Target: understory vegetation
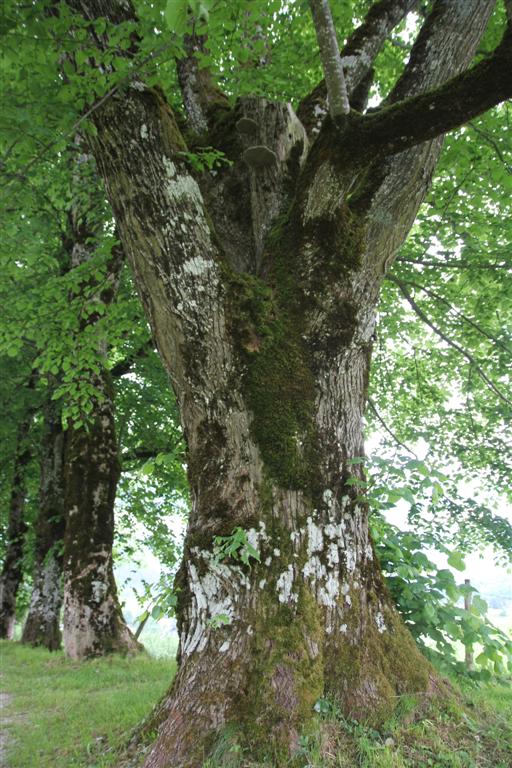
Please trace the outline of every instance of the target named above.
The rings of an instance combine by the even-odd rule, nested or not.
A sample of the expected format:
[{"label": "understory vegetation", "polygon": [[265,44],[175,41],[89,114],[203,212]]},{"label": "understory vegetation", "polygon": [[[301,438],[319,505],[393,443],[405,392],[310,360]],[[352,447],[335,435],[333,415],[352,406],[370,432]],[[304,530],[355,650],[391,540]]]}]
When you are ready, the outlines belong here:
[{"label": "understory vegetation", "polygon": [[[1,676],[0,687],[8,697],[3,713],[4,752],[9,768],[102,768],[114,765],[131,732],[163,695],[176,668],[174,659],[157,659],[144,655],[132,658],[115,656],[78,663],[65,659],[63,653],[30,648],[4,641],[0,643]],[[395,715],[378,730],[342,717],[335,704],[323,698],[316,703],[317,716],[308,732],[302,735],[294,768],[495,768],[508,768],[512,760],[512,688],[507,680],[485,684],[461,683],[444,683],[435,696],[405,696],[400,698]],[[204,768],[271,768],[272,763],[256,764],[238,747],[235,735],[228,732],[220,739],[212,756],[204,764]]]}]

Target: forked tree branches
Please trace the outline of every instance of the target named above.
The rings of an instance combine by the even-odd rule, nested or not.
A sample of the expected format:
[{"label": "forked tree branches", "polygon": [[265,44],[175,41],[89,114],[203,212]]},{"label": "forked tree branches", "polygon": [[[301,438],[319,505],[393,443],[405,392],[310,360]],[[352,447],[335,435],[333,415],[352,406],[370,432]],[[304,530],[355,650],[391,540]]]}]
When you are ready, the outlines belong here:
[{"label": "forked tree branches", "polygon": [[489,58],[482,61],[469,70],[450,80],[438,88],[397,103],[371,114],[354,118],[347,130],[353,136],[345,135],[344,142],[361,148],[365,151],[385,156],[394,154],[445,133],[458,127],[512,96],[512,30],[509,25],[500,44]]},{"label": "forked tree branches", "polygon": [[[347,91],[349,97],[363,80],[367,77],[372,68],[373,62],[393,28],[418,4],[418,0],[381,0],[371,7],[364,21],[354,32],[341,52],[341,56]],[[318,132],[320,128],[327,110],[327,87],[324,79],[301,102],[298,109],[298,115],[309,134]]]}]

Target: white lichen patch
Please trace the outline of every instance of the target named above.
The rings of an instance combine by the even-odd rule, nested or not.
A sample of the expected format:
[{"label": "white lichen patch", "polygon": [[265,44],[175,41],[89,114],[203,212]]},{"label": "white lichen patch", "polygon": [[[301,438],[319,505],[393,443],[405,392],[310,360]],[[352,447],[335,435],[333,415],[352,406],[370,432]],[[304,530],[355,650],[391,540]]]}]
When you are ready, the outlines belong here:
[{"label": "white lichen patch", "polygon": [[319,600],[324,606],[333,608],[336,604],[339,591],[339,582],[336,572],[330,572],[326,580],[325,584],[326,585],[319,590]]},{"label": "white lichen patch", "polygon": [[102,490],[103,490],[101,485],[98,485],[93,491],[93,506],[96,510],[101,504],[102,500]]},{"label": "white lichen patch", "polygon": [[189,627],[188,633],[182,633],[180,638],[182,655],[187,656],[194,652],[200,652],[206,648],[210,635],[216,631],[214,621],[222,616],[222,624],[228,626],[235,622],[237,615],[237,605],[243,598],[243,593],[249,590],[251,585],[248,577],[239,566],[217,561],[211,552],[193,548],[191,553],[193,558],[188,564],[189,586],[192,596],[187,618]]},{"label": "white lichen patch", "polygon": [[[313,113],[315,117],[324,117],[327,113],[327,109],[322,106],[321,104],[317,103],[316,103],[314,107]],[[344,61],[343,58],[342,61]]]},{"label": "white lichen patch", "polygon": [[318,557],[319,556],[311,556],[303,567],[302,572],[305,579],[311,579],[312,583],[318,582],[326,576],[326,571],[325,567]]},{"label": "white lichen patch", "polygon": [[228,651],[230,647],[230,642],[226,640],[226,641],[222,642],[224,643],[220,646],[219,651],[220,653],[224,653]]},{"label": "white lichen patch", "polygon": [[204,216],[203,211],[203,202],[200,190],[198,185],[194,178],[187,173],[179,173],[175,165],[169,158],[164,155],[162,159],[166,174],[167,179],[166,188],[167,195],[172,202],[186,202],[190,203],[200,216]]},{"label": "white lichen patch", "polygon": [[322,528],[314,523],[312,517],[307,517],[307,534],[308,538],[307,549],[309,558],[314,552],[322,551],[324,544],[323,533]]},{"label": "white lichen patch", "polygon": [[346,566],[348,572],[353,572],[355,569],[357,561],[357,555],[356,550],[348,546],[345,548]]},{"label": "white lichen patch", "polygon": [[375,622],[379,633],[384,633],[387,629],[383,615],[379,610],[375,615]]},{"label": "white lichen patch", "polygon": [[327,552],[327,556],[328,564],[332,567],[336,566],[339,562],[339,550],[336,544],[331,543],[328,547]]},{"label": "white lichen patch", "polygon": [[343,535],[345,528],[345,524],[342,520],[340,523],[336,524],[332,523],[328,523],[324,528],[324,532],[327,537],[333,541],[338,541],[342,546],[343,542]]},{"label": "white lichen patch", "polygon": [[97,580],[93,580],[91,583],[92,596],[92,600],[97,603],[101,603],[105,597],[108,590],[108,584],[103,581]]},{"label": "white lichen patch", "polygon": [[184,273],[198,277],[205,275],[214,265],[212,262],[199,256],[189,259],[183,263],[182,268]]},{"label": "white lichen patch", "polygon": [[140,130],[140,134],[142,139],[145,140],[148,138],[149,134],[147,126],[144,124],[142,124]]},{"label": "white lichen patch", "polygon": [[280,603],[297,602],[297,595],[292,593],[294,577],[293,568],[291,564],[279,577],[276,584],[278,593],[278,598]]},{"label": "white lichen patch", "polygon": [[261,552],[261,545],[268,543],[269,539],[266,533],[266,528],[264,523],[260,521],[259,527],[259,531],[254,528],[250,528],[246,533],[247,541],[256,551]]}]

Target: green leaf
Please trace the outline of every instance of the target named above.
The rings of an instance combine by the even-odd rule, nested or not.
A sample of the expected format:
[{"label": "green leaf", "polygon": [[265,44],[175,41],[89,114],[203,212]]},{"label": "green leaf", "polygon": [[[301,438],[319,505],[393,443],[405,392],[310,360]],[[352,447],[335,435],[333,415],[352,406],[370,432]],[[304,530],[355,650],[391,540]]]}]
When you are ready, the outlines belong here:
[{"label": "green leaf", "polygon": [[188,4],[187,0],[168,0],[164,13],[165,20],[170,31],[177,35],[181,35],[185,32],[187,25],[187,14]]},{"label": "green leaf", "polygon": [[462,555],[460,552],[455,550],[448,557],[447,561],[450,566],[460,571],[464,571],[466,566]]}]

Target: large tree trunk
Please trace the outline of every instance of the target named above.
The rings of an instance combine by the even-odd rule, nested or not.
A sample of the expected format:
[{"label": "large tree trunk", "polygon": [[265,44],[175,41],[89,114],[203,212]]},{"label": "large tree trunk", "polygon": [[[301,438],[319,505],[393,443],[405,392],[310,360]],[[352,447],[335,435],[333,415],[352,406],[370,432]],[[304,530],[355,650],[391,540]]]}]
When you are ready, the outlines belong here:
[{"label": "large tree trunk", "polygon": [[[327,694],[338,700],[347,715],[379,720],[389,715],[401,693],[428,690],[431,671],[391,604],[370,542],[361,465],[352,461],[363,456],[362,420],[365,406],[375,314],[381,283],[422,202],[439,151],[440,139],[423,143],[480,111],[467,77],[425,99],[418,95],[462,71],[471,59],[492,7],[492,0],[446,0],[436,3],[412,53],[408,68],[390,99],[391,107],[365,117],[352,113],[338,125],[324,117],[325,105],[305,111],[323,116],[319,125],[302,126],[290,107],[260,99],[241,99],[233,110],[212,121],[207,100],[194,102],[205,114],[196,125],[210,127],[206,143],[225,150],[235,165],[195,179],[183,159],[185,144],[161,90],[145,86],[136,75],[123,94],[117,93],[95,110],[94,152],[156,341],[176,392],[187,444],[192,505],[184,559],[178,577],[179,673],[151,724],[160,724],[157,741],[146,762],[146,768],[196,768],[226,729],[256,756],[265,756],[275,765],[285,764],[317,699]],[[355,42],[346,76],[351,90],[364,78],[390,27],[373,18]],[[214,536],[229,536],[235,527],[243,529],[258,558],[217,558]],[[129,3],[76,0],[70,3],[89,18],[104,14],[117,23],[134,17]],[[496,68],[483,66],[484,106],[494,78],[500,93],[507,91],[500,59]],[[406,8],[411,3],[382,0],[375,9]],[[406,107],[392,103],[410,96]],[[420,109],[421,120],[406,118]]]},{"label": "large tree trunk", "polygon": [[135,652],[141,648],[124,621],[118,599],[113,570],[112,551],[114,532],[114,504],[120,471],[115,430],[113,396],[109,374],[105,370],[92,381],[99,395],[94,408],[93,421],[87,428],[69,429],[66,448],[64,470],[64,501],[66,524],[64,543],[64,646],[66,654],[73,660],[115,652]]},{"label": "large tree trunk", "polygon": [[62,549],[64,530],[63,473],[64,450],[66,435],[62,428],[60,410],[51,402],[45,407],[45,428],[43,436],[43,453],[41,465],[41,475],[38,518],[36,523],[35,558],[32,593],[29,608],[22,635],[22,642],[35,646],[42,646],[51,651],[59,649],[61,643],[60,614],[62,602]]},{"label": "large tree trunk", "polygon": [[31,456],[30,447],[28,443],[29,432],[33,414],[29,413],[21,423],[18,430],[10,497],[6,552],[0,576],[0,638],[13,639],[16,611],[16,601],[18,590],[23,578],[23,550],[27,527],[24,516],[27,489],[26,484],[26,472]]}]

